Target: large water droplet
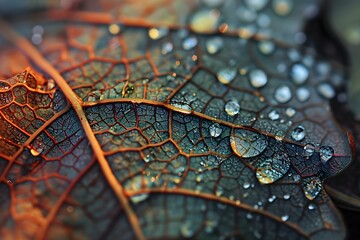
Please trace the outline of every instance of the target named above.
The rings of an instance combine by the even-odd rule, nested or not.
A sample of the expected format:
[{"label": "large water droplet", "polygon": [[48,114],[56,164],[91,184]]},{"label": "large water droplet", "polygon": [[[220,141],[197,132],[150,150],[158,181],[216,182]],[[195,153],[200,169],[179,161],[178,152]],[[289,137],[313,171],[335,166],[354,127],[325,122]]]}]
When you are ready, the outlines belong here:
[{"label": "large water droplet", "polygon": [[224,68],[220,70],[219,70],[217,74],[218,81],[224,84],[229,84],[235,78],[237,73],[236,69],[232,68]]},{"label": "large water droplet", "polygon": [[198,41],[196,37],[192,36],[189,37],[185,39],[184,40],[182,46],[184,50],[189,50],[194,48],[198,43]]},{"label": "large water droplet", "polygon": [[229,101],[228,101],[225,106],[225,110],[228,115],[230,116],[234,116],[239,113],[240,109],[240,106],[237,100],[233,99]]},{"label": "large water droplet", "polygon": [[230,139],[230,143],[233,150],[239,157],[244,158],[254,157],[259,155],[260,154],[266,149],[268,145],[268,141],[266,137],[262,134],[242,129],[235,129]]},{"label": "large water droplet", "polygon": [[290,88],[287,86],[284,85],[279,87],[275,90],[275,99],[280,103],[285,103],[289,101],[292,97],[292,94]]},{"label": "large water droplet", "polygon": [[264,8],[268,2],[270,0],[244,0],[244,1],[248,8],[253,9],[257,11],[258,11]]},{"label": "large water droplet", "polygon": [[256,176],[259,182],[265,184],[270,184],[276,181],[282,177],[286,174],[290,167],[290,161],[286,153],[280,152],[276,152],[273,157],[265,159],[266,160],[260,160],[260,162],[256,170]]},{"label": "large water droplet", "polygon": [[279,119],[280,117],[280,115],[278,111],[277,110],[273,110],[271,111],[270,111],[268,115],[269,119],[273,120],[274,121]]},{"label": "large water droplet", "polygon": [[291,137],[296,141],[300,141],[304,139],[305,135],[305,129],[304,127],[300,125],[301,126],[297,126],[292,132]]},{"label": "large water droplet", "polygon": [[206,50],[211,54],[215,54],[219,52],[224,46],[223,39],[220,37],[213,37],[206,41]]},{"label": "large water droplet", "polygon": [[215,123],[213,124],[209,127],[209,131],[211,136],[216,138],[217,137],[221,135],[222,131],[222,129],[219,123]]},{"label": "large water droplet", "polygon": [[290,70],[290,76],[292,80],[294,83],[299,85],[305,83],[306,80],[308,79],[309,75],[310,74],[308,69],[304,64],[300,63],[295,63],[297,64],[293,64]]},{"label": "large water droplet", "polygon": [[253,87],[258,88],[260,88],[266,85],[268,81],[268,80],[267,76],[263,70],[259,69],[254,69],[249,72],[249,77],[250,83]]},{"label": "large water droplet", "polygon": [[319,148],[320,157],[322,162],[325,163],[330,159],[331,159],[334,153],[333,147],[332,149],[330,146],[323,146]]},{"label": "large water droplet", "polygon": [[313,155],[315,151],[315,145],[311,143],[307,143],[304,147],[304,155],[307,157],[309,157]]},{"label": "large water droplet", "polygon": [[336,93],[334,89],[331,84],[324,82],[326,83],[322,83],[318,85],[317,89],[319,94],[323,97],[327,99],[333,99],[331,98],[335,97]]},{"label": "large water droplet", "polygon": [[262,41],[258,43],[258,48],[261,53],[265,55],[269,55],[274,52],[275,48],[275,44],[271,41]]},{"label": "large water droplet", "polygon": [[220,14],[218,10],[209,10],[205,9],[207,10],[201,10],[195,13],[192,18],[190,22],[190,27],[194,32],[201,33],[206,33],[211,32],[217,30]]},{"label": "large water droplet", "polygon": [[322,184],[320,180],[321,179],[315,178],[311,179],[309,179],[305,180],[303,184],[303,188],[306,198],[309,198],[307,199],[312,200],[317,197],[317,196],[320,192],[322,189]]},{"label": "large water droplet", "polygon": [[296,95],[297,99],[301,102],[303,102],[307,101],[310,97],[310,92],[308,88],[304,87],[301,87],[296,90]]}]

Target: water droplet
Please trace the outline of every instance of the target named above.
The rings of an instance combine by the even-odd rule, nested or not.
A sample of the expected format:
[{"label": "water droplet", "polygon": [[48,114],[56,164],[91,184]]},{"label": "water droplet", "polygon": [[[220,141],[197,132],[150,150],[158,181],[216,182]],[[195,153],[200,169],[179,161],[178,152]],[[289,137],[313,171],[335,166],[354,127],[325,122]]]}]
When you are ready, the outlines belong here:
[{"label": "water droplet", "polygon": [[268,141],[266,137],[262,134],[242,129],[235,129],[233,134],[232,134],[230,138],[230,142],[232,149],[239,157],[244,158],[254,157],[259,155],[266,149],[268,145]]},{"label": "water droplet", "polygon": [[285,194],[283,197],[284,200],[286,200],[290,199],[291,195],[290,197],[290,194]]},{"label": "water droplet", "polygon": [[130,197],[131,202],[135,203],[136,204],[145,200],[149,197],[149,194],[145,193],[146,194],[141,194],[135,195]]},{"label": "water droplet", "polygon": [[249,72],[249,77],[250,83],[253,87],[258,88],[260,88],[266,85],[268,81],[268,80],[267,76],[263,70],[259,69],[254,69]]},{"label": "water droplet", "polygon": [[175,102],[171,102],[173,103],[169,103],[173,106],[184,110],[186,111],[183,113],[187,113],[187,112],[192,110],[192,108],[189,104],[185,103]]},{"label": "water droplet", "polygon": [[151,39],[156,40],[160,39],[164,37],[169,34],[169,29],[167,28],[151,28],[148,30],[148,34]]},{"label": "water droplet", "polygon": [[43,41],[42,35],[35,33],[34,35],[33,33],[31,40],[33,44],[38,45],[42,42],[42,39]]},{"label": "water droplet", "polygon": [[190,27],[194,32],[201,33],[208,33],[217,30],[220,15],[219,11],[215,9],[216,10],[201,10],[197,12],[193,15],[191,20],[190,23]]},{"label": "water droplet", "polygon": [[280,103],[285,103],[289,101],[292,97],[292,95],[291,91],[289,87],[285,85],[283,85],[279,87],[275,90],[275,99]]},{"label": "water droplet", "polygon": [[268,198],[268,202],[271,203],[275,201],[276,200],[276,196],[274,195],[272,195],[272,196]]},{"label": "water droplet", "polygon": [[38,34],[42,35],[44,32],[44,28],[40,25],[35,25],[32,30],[33,34]]},{"label": "water droplet", "polygon": [[224,46],[223,39],[219,37],[213,37],[206,41],[206,50],[211,54],[215,54],[219,52]]},{"label": "water droplet", "polygon": [[196,37],[192,36],[189,37],[185,39],[184,40],[182,46],[184,50],[190,50],[194,48],[198,43],[198,41]]},{"label": "water droplet", "polygon": [[247,213],[246,216],[246,218],[250,220],[251,219],[253,219],[253,215],[251,213]]},{"label": "water droplet", "polygon": [[292,11],[294,3],[293,4],[293,0],[273,0],[272,5],[272,7],[275,13],[280,16],[285,16],[289,14]]},{"label": "water droplet", "polygon": [[244,0],[244,1],[248,8],[258,11],[264,8],[268,2],[270,0]]},{"label": "water droplet", "polygon": [[35,157],[40,155],[41,152],[38,151],[34,149],[30,149],[30,153],[34,156],[35,156]]},{"label": "water droplet", "polygon": [[269,119],[274,120],[272,121],[277,120],[280,118],[280,115],[278,111],[277,110],[274,110],[270,111],[268,115]]},{"label": "water droplet", "polygon": [[228,101],[225,106],[225,110],[228,115],[230,116],[234,116],[238,114],[240,110],[240,106],[237,100],[233,99],[229,101]]},{"label": "water droplet", "polygon": [[328,83],[322,83],[317,86],[318,93],[323,97],[327,99],[333,99],[331,98],[335,97],[336,93],[333,87]]},{"label": "water droplet", "polygon": [[304,155],[307,157],[309,157],[313,155],[315,151],[315,145],[311,143],[307,143],[304,147]]},{"label": "water droplet", "polygon": [[304,139],[305,135],[305,129],[304,127],[300,125],[301,126],[297,126],[292,132],[291,137],[296,141],[300,141]]},{"label": "water droplet", "polygon": [[193,237],[194,233],[194,230],[191,228],[192,224],[188,222],[186,222],[186,223],[182,225],[180,229],[181,235],[185,238],[189,238]]},{"label": "water droplet", "polygon": [[120,25],[116,24],[110,24],[108,28],[108,32],[109,30],[110,34],[115,35],[119,34],[121,31]]},{"label": "water droplet", "polygon": [[274,52],[275,48],[275,44],[271,41],[261,41],[260,43],[259,41],[258,48],[261,53],[265,55],[269,55]]},{"label": "water droplet", "polygon": [[248,189],[250,187],[250,183],[246,182],[243,183],[243,188],[246,189]]},{"label": "water droplet", "polygon": [[293,108],[290,107],[285,110],[285,114],[289,117],[292,117],[296,114],[296,110]]},{"label": "water droplet", "polygon": [[303,188],[306,198],[309,198],[307,199],[312,200],[317,197],[317,196],[320,192],[322,189],[322,184],[320,180],[321,179],[316,178],[315,179],[307,180],[303,183]]},{"label": "water droplet", "polygon": [[295,84],[301,85],[301,84],[305,83],[308,78],[310,74],[309,70],[308,69],[304,64],[300,63],[295,63],[297,64],[293,64],[290,70],[290,76],[292,80]]},{"label": "water droplet", "polygon": [[218,124],[220,123],[216,123],[212,124],[209,128],[209,131],[211,136],[216,138],[217,137],[221,135],[222,131],[222,129],[220,125]]},{"label": "water droplet", "polygon": [[273,155],[273,157],[265,159],[266,160],[260,160],[260,162],[257,167],[256,172],[256,176],[259,182],[265,184],[270,184],[276,181],[282,177],[289,170],[290,166],[290,161],[286,153],[280,152],[278,152]]},{"label": "water droplet", "polygon": [[310,210],[314,210],[316,207],[316,205],[312,203],[311,202],[308,206],[309,211]]},{"label": "water droplet", "polygon": [[224,68],[219,71],[218,71],[217,75],[218,81],[224,84],[229,84],[235,78],[237,73],[236,69],[232,68]]},{"label": "water droplet", "polygon": [[289,218],[289,216],[287,215],[283,215],[281,218],[282,221],[287,221]]},{"label": "water droplet", "polygon": [[332,149],[330,146],[323,146],[319,148],[320,157],[322,162],[325,163],[330,159],[331,159],[334,153],[333,147]]},{"label": "water droplet", "polygon": [[165,55],[173,51],[173,44],[170,42],[166,42],[162,44],[161,49],[161,53]]},{"label": "water droplet", "polygon": [[301,102],[303,102],[307,101],[310,97],[310,92],[308,88],[304,87],[301,87],[296,90],[296,95],[297,99]]}]

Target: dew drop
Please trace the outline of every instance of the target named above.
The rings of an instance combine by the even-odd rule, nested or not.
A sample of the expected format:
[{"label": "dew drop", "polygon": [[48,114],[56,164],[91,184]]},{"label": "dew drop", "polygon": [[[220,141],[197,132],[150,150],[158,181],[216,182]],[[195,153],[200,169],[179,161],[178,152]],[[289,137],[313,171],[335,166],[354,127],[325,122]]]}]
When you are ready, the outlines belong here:
[{"label": "dew drop", "polygon": [[254,69],[249,72],[249,77],[250,83],[253,87],[258,88],[260,88],[266,85],[268,81],[268,80],[267,76],[263,70],[259,69]]},{"label": "dew drop", "polygon": [[215,54],[219,52],[224,46],[223,39],[219,37],[213,37],[206,41],[206,48],[207,52],[211,54]]},{"label": "dew drop", "polygon": [[161,53],[165,55],[173,51],[173,44],[170,42],[166,42],[162,44],[161,47]]},{"label": "dew drop", "polygon": [[332,149],[330,146],[323,146],[319,148],[320,157],[322,162],[325,163],[330,159],[331,159],[334,153],[333,147]]},{"label": "dew drop", "polygon": [[225,110],[228,115],[230,116],[234,116],[238,114],[240,110],[240,106],[237,100],[233,99],[229,101],[228,101],[225,106]]},{"label": "dew drop", "polygon": [[150,28],[148,32],[149,37],[154,40],[156,40],[160,39],[164,37],[169,34],[169,29],[167,28]]},{"label": "dew drop", "polygon": [[248,182],[244,182],[243,184],[243,188],[246,189],[248,189],[250,187],[250,183]]},{"label": "dew drop", "polygon": [[297,126],[292,132],[291,137],[296,141],[300,141],[304,139],[305,135],[305,129],[304,127],[300,125],[301,126]]},{"label": "dew drop", "polygon": [[276,200],[276,196],[274,195],[272,195],[272,196],[268,198],[268,202],[271,203],[275,201]]},{"label": "dew drop", "polygon": [[220,136],[222,132],[222,129],[220,125],[218,124],[220,123],[215,123],[213,124],[209,127],[210,136],[211,135],[212,137],[216,137],[215,138]]},{"label": "dew drop", "polygon": [[258,47],[259,51],[263,54],[265,55],[269,55],[273,53],[275,49],[275,44],[271,41],[261,41],[260,43],[259,41]]},{"label": "dew drop", "polygon": [[284,85],[279,87],[275,90],[275,99],[280,103],[285,103],[289,101],[292,97],[292,94],[290,88],[287,86]]},{"label": "dew drop", "polygon": [[311,202],[308,206],[309,211],[310,210],[314,210],[316,207],[316,205],[312,203]]},{"label": "dew drop", "polygon": [[334,88],[328,83],[322,83],[318,85],[317,88],[318,93],[323,97],[327,99],[332,99],[336,94]]},{"label": "dew drop", "polygon": [[315,151],[315,145],[311,143],[307,143],[304,147],[304,155],[307,157],[309,157],[313,155]]},{"label": "dew drop", "polygon": [[282,221],[287,221],[289,218],[289,216],[287,215],[283,215],[281,218]]},{"label": "dew drop", "polygon": [[277,110],[273,110],[271,111],[270,111],[268,115],[269,119],[273,120],[274,121],[279,119],[280,117],[280,115],[278,111]]},{"label": "dew drop", "polygon": [[242,129],[235,129],[233,134],[231,135],[230,140],[230,144],[232,148],[232,149],[239,157],[244,158],[254,157],[259,155],[266,149],[268,145],[268,141],[266,137],[262,134]]},{"label": "dew drop", "polygon": [[194,32],[201,33],[206,33],[211,32],[217,30],[220,14],[218,10],[200,10],[193,15],[191,20],[190,23],[190,27]]},{"label": "dew drop", "polygon": [[310,74],[309,70],[304,64],[300,63],[295,63],[297,64],[293,64],[290,70],[290,76],[292,80],[295,84],[301,85],[301,84],[305,83],[308,78]]},{"label": "dew drop", "polygon": [[292,11],[293,7],[293,0],[273,0],[272,5],[272,7],[275,13],[280,16],[285,16],[289,14]]},{"label": "dew drop", "polygon": [[284,200],[286,200],[290,199],[291,195],[290,197],[290,194],[285,194],[283,197]]},{"label": "dew drop", "polygon": [[190,50],[194,48],[198,43],[198,41],[196,37],[192,36],[189,37],[185,39],[184,40],[182,46],[184,50]]},{"label": "dew drop", "polygon": [[135,195],[131,197],[130,198],[131,202],[135,203],[136,204],[145,200],[149,197],[149,194],[145,193],[146,194],[141,194]]},{"label": "dew drop", "polygon": [[289,117],[292,117],[296,114],[296,110],[293,108],[290,107],[285,110],[285,114]]},{"label": "dew drop", "polygon": [[297,99],[301,102],[303,102],[307,101],[310,97],[310,92],[308,88],[304,87],[301,87],[296,90],[296,95]]},{"label": "dew drop", "polygon": [[306,198],[309,198],[307,199],[312,200],[317,197],[320,192],[322,189],[322,184],[320,180],[321,179],[316,178],[314,179],[308,180],[303,183],[303,188]]},{"label": "dew drop", "polygon": [[248,8],[258,11],[264,8],[268,2],[270,0],[244,0],[244,1]]},{"label": "dew drop", "polygon": [[119,25],[117,24],[110,24],[108,28],[108,32],[109,30],[110,34],[115,35],[119,34],[121,31],[121,29]]},{"label": "dew drop", "polygon": [[218,81],[224,84],[228,84],[232,81],[233,81],[236,76],[237,72],[236,69],[232,68],[224,68],[220,70],[219,70],[217,74]]},{"label": "dew drop", "polygon": [[180,229],[181,235],[185,238],[189,238],[193,237],[194,233],[194,231],[191,227],[192,225],[190,223],[186,222],[186,223],[182,225]]},{"label": "dew drop", "polygon": [[259,182],[263,184],[270,184],[276,181],[282,177],[286,174],[290,167],[290,161],[287,155],[287,154],[280,152],[276,152],[273,157],[265,159],[266,160],[260,160],[260,162],[257,167],[256,172],[256,176]]}]

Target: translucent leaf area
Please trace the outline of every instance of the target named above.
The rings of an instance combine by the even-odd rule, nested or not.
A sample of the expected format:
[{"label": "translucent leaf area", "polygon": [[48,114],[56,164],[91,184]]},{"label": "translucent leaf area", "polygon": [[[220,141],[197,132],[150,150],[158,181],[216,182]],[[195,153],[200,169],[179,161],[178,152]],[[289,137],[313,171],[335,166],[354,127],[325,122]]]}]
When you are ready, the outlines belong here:
[{"label": "translucent leaf area", "polygon": [[314,49],[301,46],[304,37],[300,31],[307,19],[315,15],[320,6],[320,1],[291,1],[287,0],[237,1],[206,0],[202,1],[124,1],[120,2],[96,1],[49,3],[39,4],[48,10],[15,14],[25,9],[16,5],[7,9],[16,17],[0,19],[0,136],[0,239],[284,239],[344,239],[345,229],[341,218],[323,187],[323,180],[340,172],[351,162],[351,147],[347,135],[333,118],[329,104],[343,75],[342,67],[319,56]]}]

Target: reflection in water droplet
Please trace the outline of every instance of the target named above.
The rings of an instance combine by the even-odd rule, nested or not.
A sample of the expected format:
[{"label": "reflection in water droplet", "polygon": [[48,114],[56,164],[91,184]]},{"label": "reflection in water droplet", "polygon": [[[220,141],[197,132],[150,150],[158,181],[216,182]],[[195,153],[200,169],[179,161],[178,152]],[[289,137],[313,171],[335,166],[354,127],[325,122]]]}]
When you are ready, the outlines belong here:
[{"label": "reflection in water droplet", "polygon": [[233,99],[231,100],[230,101],[226,103],[225,108],[226,113],[230,116],[234,116],[239,113],[240,109],[240,106],[237,100]]},{"label": "reflection in water droplet", "polygon": [[304,64],[301,63],[297,63],[293,65],[292,66],[290,70],[290,76],[292,80],[295,84],[301,85],[301,84],[305,83],[305,82],[308,78],[310,73],[308,69]]},{"label": "reflection in water droplet", "polygon": [[330,159],[331,159],[334,153],[333,147],[332,149],[330,146],[323,146],[319,148],[320,157],[322,162],[325,163]]},{"label": "reflection in water droplet", "polygon": [[292,11],[294,3],[293,0],[273,0],[272,5],[272,7],[275,13],[280,16],[285,16],[289,14]]},{"label": "reflection in water droplet", "polygon": [[192,36],[189,37],[185,39],[184,40],[182,46],[184,50],[189,50],[194,48],[198,43],[198,41],[196,37]]},{"label": "reflection in water droplet", "polygon": [[322,184],[320,180],[321,179],[316,178],[314,179],[312,179],[304,181],[303,185],[303,189],[306,197],[307,198],[310,200],[312,200],[317,197],[320,192],[322,189]]},{"label": "reflection in water droplet", "polygon": [[271,111],[270,111],[268,115],[269,119],[274,120],[272,121],[277,120],[280,118],[279,112],[277,110],[273,110]]},{"label": "reflection in water droplet", "polygon": [[230,142],[232,149],[239,157],[244,158],[254,157],[259,155],[260,154],[266,149],[268,145],[268,141],[266,137],[262,134],[242,129],[235,129],[230,139]]},{"label": "reflection in water droplet", "polygon": [[217,30],[220,14],[218,10],[209,10],[205,9],[197,12],[193,15],[191,20],[190,23],[190,27],[194,32],[201,33],[206,33],[211,32]]},{"label": "reflection in water droplet", "polygon": [[287,215],[283,215],[281,218],[282,221],[287,221],[289,218],[289,216]]},{"label": "reflection in water droplet", "polygon": [[224,46],[223,39],[219,37],[213,37],[206,41],[206,50],[211,54],[215,54],[219,52]]},{"label": "reflection in water droplet", "polygon": [[257,167],[256,172],[256,176],[260,183],[266,184],[270,184],[274,182],[284,176],[289,169],[290,167],[290,161],[286,153],[280,152],[276,152],[273,157],[265,159],[266,160],[260,160],[260,162]]},{"label": "reflection in water droplet", "polygon": [[253,9],[257,11],[258,11],[264,8],[268,2],[270,0],[244,0],[244,1],[248,8]]},{"label": "reflection in water droplet", "polygon": [[285,85],[283,85],[279,87],[275,90],[275,99],[280,103],[285,103],[289,101],[292,97],[292,95],[291,91],[289,87]]},{"label": "reflection in water droplet", "polygon": [[310,97],[310,92],[308,88],[304,87],[301,87],[296,90],[296,95],[297,99],[301,102],[303,102],[307,101]]},{"label": "reflection in water droplet", "polygon": [[136,204],[145,200],[149,197],[149,194],[145,193],[146,194],[141,194],[135,195],[130,197],[131,202]]},{"label": "reflection in water droplet", "polygon": [[331,98],[335,97],[336,93],[333,87],[328,83],[322,83],[318,85],[317,89],[319,94],[323,97],[327,99],[333,99]]},{"label": "reflection in water droplet", "polygon": [[237,73],[236,69],[232,68],[224,68],[217,72],[217,77],[219,81],[220,82],[224,84],[228,84],[235,78]]},{"label": "reflection in water droplet", "polygon": [[259,41],[258,48],[261,53],[265,55],[269,55],[274,52],[275,48],[275,44],[271,41],[261,41],[260,43]]},{"label": "reflection in water droplet", "polygon": [[291,137],[296,141],[300,141],[304,139],[305,135],[305,129],[304,127],[300,125],[301,126],[297,126],[292,132]]},{"label": "reflection in water droplet", "polygon": [[258,88],[260,88],[266,85],[268,81],[268,80],[267,76],[263,70],[259,69],[254,69],[249,72],[249,77],[250,83],[253,87]]},{"label": "reflection in water droplet", "polygon": [[307,143],[304,147],[304,155],[307,157],[309,157],[313,155],[315,151],[315,145],[311,143]]},{"label": "reflection in water droplet", "polygon": [[219,123],[215,123],[213,124],[209,127],[209,131],[211,136],[216,138],[217,137],[221,135],[222,131],[222,129]]}]

